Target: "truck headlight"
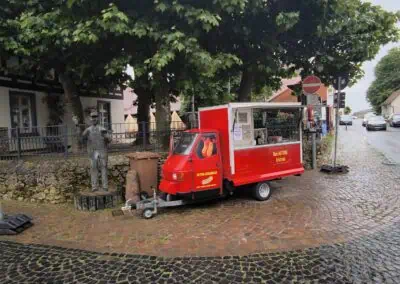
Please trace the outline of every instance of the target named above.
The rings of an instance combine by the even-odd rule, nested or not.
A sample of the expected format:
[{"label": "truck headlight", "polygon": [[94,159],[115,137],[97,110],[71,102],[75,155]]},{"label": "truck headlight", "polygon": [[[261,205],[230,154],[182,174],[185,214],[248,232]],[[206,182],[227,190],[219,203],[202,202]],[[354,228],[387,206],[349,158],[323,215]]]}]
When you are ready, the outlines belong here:
[{"label": "truck headlight", "polygon": [[184,175],[183,173],[173,173],[172,175],[172,179],[175,181],[183,181]]}]

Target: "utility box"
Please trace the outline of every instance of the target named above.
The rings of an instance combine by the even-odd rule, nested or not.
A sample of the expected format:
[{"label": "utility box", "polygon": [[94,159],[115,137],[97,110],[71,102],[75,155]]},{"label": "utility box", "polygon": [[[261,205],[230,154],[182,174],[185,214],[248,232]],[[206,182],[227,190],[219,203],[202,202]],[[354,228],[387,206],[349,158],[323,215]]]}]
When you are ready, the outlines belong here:
[{"label": "utility box", "polygon": [[130,169],[136,171],[138,176],[139,184],[139,189],[140,193],[146,193],[150,196],[152,196],[153,192],[151,187],[157,188],[158,180],[158,161],[161,157],[159,154],[150,152],[138,152],[132,153],[127,155],[130,161]]}]

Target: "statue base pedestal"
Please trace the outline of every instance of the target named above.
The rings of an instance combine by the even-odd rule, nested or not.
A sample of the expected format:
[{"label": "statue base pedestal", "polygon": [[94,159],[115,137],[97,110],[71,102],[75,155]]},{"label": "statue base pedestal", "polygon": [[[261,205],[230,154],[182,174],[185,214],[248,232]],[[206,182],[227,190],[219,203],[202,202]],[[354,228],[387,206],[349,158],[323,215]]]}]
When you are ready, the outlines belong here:
[{"label": "statue base pedestal", "polygon": [[120,191],[107,191],[109,192],[101,191],[94,192],[82,192],[78,194],[74,197],[75,208],[82,211],[94,211],[101,210],[109,208],[113,208],[122,202],[122,196]]}]

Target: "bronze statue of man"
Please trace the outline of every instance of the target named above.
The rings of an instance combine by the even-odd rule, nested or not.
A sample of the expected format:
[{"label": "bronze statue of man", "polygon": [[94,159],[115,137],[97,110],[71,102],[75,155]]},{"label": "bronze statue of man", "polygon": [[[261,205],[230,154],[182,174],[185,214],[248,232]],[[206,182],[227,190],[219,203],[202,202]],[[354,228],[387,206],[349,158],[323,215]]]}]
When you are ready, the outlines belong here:
[{"label": "bronze statue of man", "polygon": [[107,168],[108,160],[108,153],[107,149],[108,145],[111,140],[107,130],[99,124],[98,115],[97,111],[92,111],[90,115],[92,125],[86,129],[83,133],[83,138],[87,140],[87,149],[89,157],[91,164],[91,182],[92,192],[98,191],[98,167],[100,167],[102,180],[102,187],[103,191],[108,191],[108,172]]}]

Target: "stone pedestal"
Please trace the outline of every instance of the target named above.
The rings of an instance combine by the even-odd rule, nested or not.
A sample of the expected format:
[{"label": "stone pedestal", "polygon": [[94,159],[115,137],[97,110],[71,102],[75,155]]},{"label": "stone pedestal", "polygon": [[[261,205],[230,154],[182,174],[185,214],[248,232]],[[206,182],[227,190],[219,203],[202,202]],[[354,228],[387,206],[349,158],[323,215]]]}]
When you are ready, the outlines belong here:
[{"label": "stone pedestal", "polygon": [[122,202],[122,196],[120,191],[112,191],[110,192],[99,191],[95,192],[82,192],[78,194],[74,197],[75,208],[79,210],[86,211],[93,211],[105,209],[109,208],[113,208]]}]

